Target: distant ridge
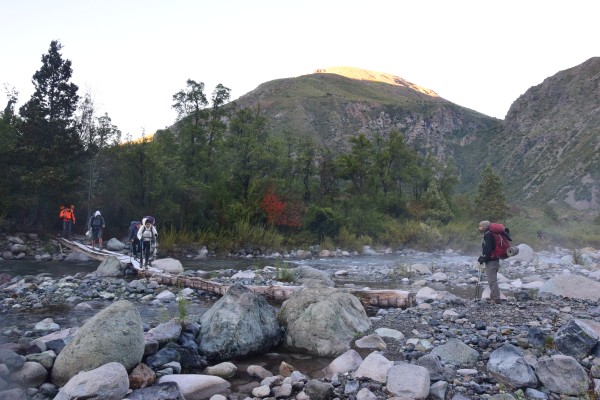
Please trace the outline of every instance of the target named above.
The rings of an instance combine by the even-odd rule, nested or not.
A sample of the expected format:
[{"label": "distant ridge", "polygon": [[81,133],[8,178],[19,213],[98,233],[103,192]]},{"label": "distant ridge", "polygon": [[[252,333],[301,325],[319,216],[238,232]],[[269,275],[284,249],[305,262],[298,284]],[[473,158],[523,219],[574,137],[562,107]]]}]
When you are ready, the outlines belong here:
[{"label": "distant ridge", "polygon": [[317,69],[313,72],[316,74],[323,73],[328,73],[340,75],[352,79],[379,82],[393,85],[406,87],[424,94],[434,97],[439,97],[437,93],[430,89],[419,86],[397,76],[390,74],[366,70],[358,68],[345,66],[335,66],[337,67],[332,67]]}]

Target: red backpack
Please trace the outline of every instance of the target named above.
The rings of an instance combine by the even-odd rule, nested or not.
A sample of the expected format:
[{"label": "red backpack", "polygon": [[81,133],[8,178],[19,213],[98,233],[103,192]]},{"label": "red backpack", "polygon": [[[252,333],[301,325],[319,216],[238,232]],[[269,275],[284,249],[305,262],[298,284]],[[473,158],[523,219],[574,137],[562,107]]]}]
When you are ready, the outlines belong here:
[{"label": "red backpack", "polygon": [[504,259],[508,258],[507,251],[510,247],[509,239],[507,237],[505,233],[505,228],[503,224],[497,223],[491,223],[489,229],[493,236],[495,245],[493,250],[490,256],[494,259]]}]

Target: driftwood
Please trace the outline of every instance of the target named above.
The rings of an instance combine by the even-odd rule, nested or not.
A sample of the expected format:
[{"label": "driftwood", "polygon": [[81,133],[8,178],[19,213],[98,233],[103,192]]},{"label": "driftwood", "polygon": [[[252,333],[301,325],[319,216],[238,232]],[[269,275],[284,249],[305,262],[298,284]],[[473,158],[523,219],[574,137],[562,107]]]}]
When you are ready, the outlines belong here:
[{"label": "driftwood", "polygon": [[[73,250],[82,252],[97,260],[103,261],[110,256],[115,257],[124,265],[128,265],[136,272],[138,277],[145,277],[158,283],[171,286],[186,287],[202,290],[214,294],[221,295],[225,294],[231,285],[210,281],[197,277],[191,277],[168,274],[154,268],[142,269],[137,261],[128,256],[118,253],[105,250],[101,251],[91,249],[90,247],[77,242],[72,242],[63,238],[59,241]],[[412,307],[415,303],[414,295],[407,291],[397,290],[372,290],[350,289],[343,289],[359,298],[364,306],[405,308]],[[261,286],[245,285],[249,290],[264,295],[267,299],[280,302],[287,300],[297,291],[304,289],[304,286]]]}]

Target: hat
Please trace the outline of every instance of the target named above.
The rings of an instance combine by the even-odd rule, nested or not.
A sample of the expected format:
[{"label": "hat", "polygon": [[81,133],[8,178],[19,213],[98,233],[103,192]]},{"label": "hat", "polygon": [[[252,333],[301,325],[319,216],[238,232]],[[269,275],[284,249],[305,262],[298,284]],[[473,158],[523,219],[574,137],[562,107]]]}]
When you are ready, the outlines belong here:
[{"label": "hat", "polygon": [[490,222],[486,220],[479,222],[479,227],[481,227],[485,229],[489,228],[490,226]]},{"label": "hat", "polygon": [[101,215],[100,211],[96,211],[94,215],[94,216],[98,216]]}]

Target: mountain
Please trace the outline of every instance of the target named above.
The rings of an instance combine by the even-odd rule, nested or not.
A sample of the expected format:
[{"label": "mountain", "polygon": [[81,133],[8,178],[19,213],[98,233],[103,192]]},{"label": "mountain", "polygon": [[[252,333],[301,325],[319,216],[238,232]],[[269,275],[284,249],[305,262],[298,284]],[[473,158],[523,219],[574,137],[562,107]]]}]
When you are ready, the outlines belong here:
[{"label": "mountain", "polygon": [[534,204],[554,204],[563,202],[578,210],[600,209],[600,87],[600,57],[594,57],[578,66],[560,72],[546,79],[540,84],[529,89],[512,104],[503,123],[503,136],[492,141],[493,150],[501,154],[502,163],[498,164],[498,168],[507,178],[510,197]]},{"label": "mountain", "polygon": [[234,102],[241,107],[260,107],[268,118],[271,130],[275,135],[289,132],[312,137],[335,153],[348,150],[350,137],[363,133],[370,138],[394,129],[403,133],[407,142],[425,155],[430,155],[443,162],[452,160],[458,169],[461,180],[460,191],[473,191],[479,182],[481,170],[489,162],[503,179],[508,199],[515,202],[537,206],[561,203],[580,210],[600,208],[600,157],[596,157],[600,144],[598,137],[600,126],[600,58],[592,58],[579,66],[560,72],[531,88],[513,103],[505,119],[499,120],[440,98],[433,90],[424,88],[393,75],[347,67],[319,69],[312,74],[266,82]]},{"label": "mountain", "polygon": [[269,118],[271,131],[277,135],[287,131],[311,136],[335,152],[346,151],[349,147],[349,138],[363,132],[369,139],[380,133],[386,133],[395,128],[404,134],[407,142],[416,147],[422,154],[430,154],[443,161],[453,158],[455,154],[455,147],[474,139],[477,132],[498,127],[501,121],[457,105],[440,97],[432,90],[421,87],[396,76],[348,67],[319,69],[315,73],[294,78],[280,79],[264,83],[235,101],[241,107],[259,107]]}]

